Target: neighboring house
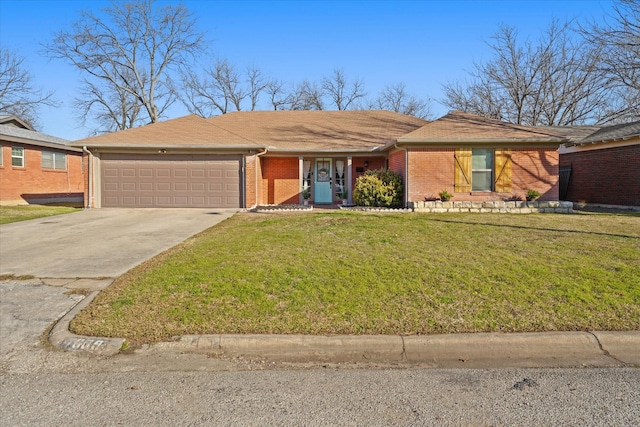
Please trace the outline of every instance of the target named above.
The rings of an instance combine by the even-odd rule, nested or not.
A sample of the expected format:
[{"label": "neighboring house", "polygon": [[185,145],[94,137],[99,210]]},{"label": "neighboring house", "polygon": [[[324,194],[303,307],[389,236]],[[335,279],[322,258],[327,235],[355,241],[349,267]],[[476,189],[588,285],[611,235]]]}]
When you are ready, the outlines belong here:
[{"label": "neighboring house", "polygon": [[561,199],[565,200],[595,204],[634,206],[640,206],[640,121],[632,123],[603,127],[582,137],[572,137],[570,142],[563,144],[560,148],[560,162],[562,181]]},{"label": "neighboring house", "polygon": [[367,170],[387,167],[403,175],[406,205],[436,196],[442,189],[452,192],[457,201],[483,202],[523,199],[528,189],[534,189],[542,193],[541,200],[558,201],[558,147],[570,138],[552,130],[519,126],[460,112],[453,112],[433,122],[387,111],[258,111],[232,113],[205,119],[194,115],[77,141],[72,144],[92,152],[89,171],[90,183],[87,196],[91,205],[97,207],[220,207],[247,208],[267,204],[302,204],[302,189],[310,188],[312,204],[341,204],[343,188],[347,190],[349,201],[357,178]]},{"label": "neighboring house", "polygon": [[83,156],[82,149],[65,145],[69,141],[37,132],[25,122],[14,116],[0,116],[0,205],[31,204],[70,203],[83,204],[86,180],[83,167]]}]

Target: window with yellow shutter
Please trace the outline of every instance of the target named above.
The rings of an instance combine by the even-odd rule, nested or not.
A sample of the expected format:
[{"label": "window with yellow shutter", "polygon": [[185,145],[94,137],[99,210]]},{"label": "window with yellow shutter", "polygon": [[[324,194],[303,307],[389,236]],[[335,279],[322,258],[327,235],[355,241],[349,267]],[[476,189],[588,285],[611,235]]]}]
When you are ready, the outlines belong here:
[{"label": "window with yellow shutter", "polygon": [[457,149],[454,156],[455,162],[454,192],[511,192],[511,149],[497,149],[479,148],[477,149]]}]

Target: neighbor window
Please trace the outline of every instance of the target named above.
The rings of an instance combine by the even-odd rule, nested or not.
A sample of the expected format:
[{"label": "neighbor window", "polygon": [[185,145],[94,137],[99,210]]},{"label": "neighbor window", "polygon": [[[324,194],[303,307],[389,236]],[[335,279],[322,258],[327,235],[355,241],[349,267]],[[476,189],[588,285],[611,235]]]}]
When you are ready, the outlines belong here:
[{"label": "neighbor window", "polygon": [[46,151],[42,151],[42,169],[49,169],[66,170],[66,155],[65,153]]},{"label": "neighbor window", "polygon": [[12,147],[12,166],[17,167],[24,167],[25,164],[24,159],[24,148],[22,147]]},{"label": "neighbor window", "polygon": [[494,154],[492,149],[472,149],[472,191],[492,191],[493,187],[493,165],[494,167],[493,154]]}]

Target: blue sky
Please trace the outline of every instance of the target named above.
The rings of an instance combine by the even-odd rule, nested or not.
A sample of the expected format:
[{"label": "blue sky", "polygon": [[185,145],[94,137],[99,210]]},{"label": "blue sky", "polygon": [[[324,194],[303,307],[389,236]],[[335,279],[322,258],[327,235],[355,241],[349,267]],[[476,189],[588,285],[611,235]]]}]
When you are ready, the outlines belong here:
[{"label": "blue sky", "polygon": [[[348,79],[361,78],[371,99],[387,85],[403,82],[410,93],[419,98],[430,98],[436,118],[446,113],[447,109],[437,102],[443,98],[442,84],[464,78],[475,62],[491,58],[485,43],[501,23],[517,27],[521,36],[536,39],[553,18],[602,21],[605,14],[611,12],[612,4],[609,0],[485,1],[462,0],[458,1],[234,1],[184,0],[183,4],[196,15],[200,28],[211,42],[211,53],[226,59],[240,69],[254,63],[268,76],[294,84],[306,79],[319,82],[323,75],[329,75],[337,68],[343,69]],[[110,3],[102,0],[0,0],[0,45],[16,50],[27,58],[25,64],[33,74],[36,85],[46,90],[55,90],[56,98],[63,103],[60,108],[43,108],[40,112],[41,131],[56,136],[73,140],[88,136],[89,129],[81,127],[72,109],[72,100],[77,91],[80,74],[68,64],[57,60],[51,61],[41,56],[42,44],[51,41],[52,33],[72,23],[83,9],[90,9],[96,13]],[[167,118],[174,118],[189,114],[184,107],[175,105]]]}]

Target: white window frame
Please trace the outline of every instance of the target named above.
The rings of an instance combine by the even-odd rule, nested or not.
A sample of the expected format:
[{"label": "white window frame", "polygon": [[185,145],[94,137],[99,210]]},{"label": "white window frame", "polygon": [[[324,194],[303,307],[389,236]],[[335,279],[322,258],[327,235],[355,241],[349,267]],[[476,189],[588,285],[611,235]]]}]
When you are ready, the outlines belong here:
[{"label": "white window frame", "polygon": [[41,164],[43,169],[58,170],[66,170],[67,166],[66,155],[66,153],[53,151],[44,150],[41,152],[42,158]]},{"label": "white window frame", "polygon": [[[493,192],[495,187],[494,177],[495,175],[495,150],[491,149],[472,149],[472,165],[471,170],[472,180],[471,178],[472,189],[471,187],[472,192]],[[491,168],[479,169],[475,169],[473,166],[473,154],[481,151],[490,153],[491,159]],[[490,173],[489,184],[489,189],[479,189],[475,186],[477,181],[473,178],[475,172],[482,172],[483,174]]]},{"label": "white window frame", "polygon": [[[25,167],[25,151],[24,147],[12,146],[11,156],[12,162],[11,161],[12,167],[16,167],[23,168]],[[20,161],[20,165],[15,165],[13,161],[17,159],[21,160]],[[14,155],[14,150],[20,150],[21,154],[19,155]]]}]

